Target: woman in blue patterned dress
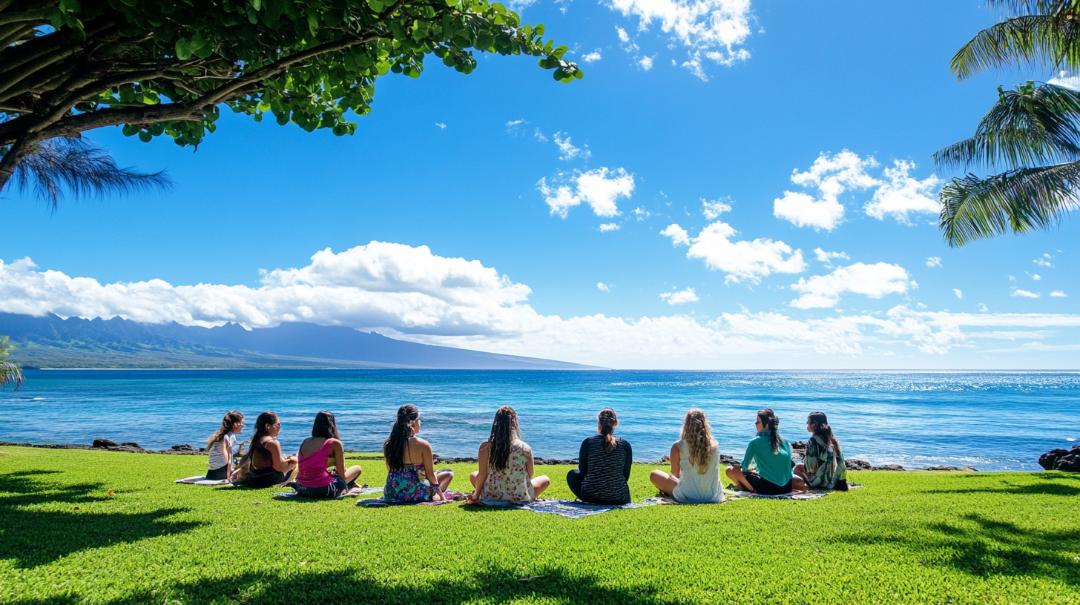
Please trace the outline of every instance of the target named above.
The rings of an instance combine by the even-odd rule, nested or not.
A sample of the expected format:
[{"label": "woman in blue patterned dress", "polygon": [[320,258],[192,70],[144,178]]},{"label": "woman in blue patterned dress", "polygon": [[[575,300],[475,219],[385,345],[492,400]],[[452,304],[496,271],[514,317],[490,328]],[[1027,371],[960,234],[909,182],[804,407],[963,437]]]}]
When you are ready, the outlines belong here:
[{"label": "woman in blue patterned dress", "polygon": [[398,409],[396,420],[389,437],[384,443],[384,457],[388,471],[384,491],[384,499],[399,502],[411,503],[430,501],[436,499],[445,499],[445,491],[453,478],[453,472],[449,470],[435,472],[431,445],[426,441],[415,436],[422,430],[419,410],[415,405],[405,404]]}]

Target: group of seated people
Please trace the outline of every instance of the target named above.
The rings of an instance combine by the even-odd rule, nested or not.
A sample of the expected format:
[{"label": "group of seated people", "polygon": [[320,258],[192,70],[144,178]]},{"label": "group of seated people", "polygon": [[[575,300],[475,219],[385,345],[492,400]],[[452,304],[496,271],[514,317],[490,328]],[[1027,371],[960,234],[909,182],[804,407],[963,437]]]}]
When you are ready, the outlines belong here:
[{"label": "group of seated people", "polygon": [[[296,470],[295,480],[290,483],[299,495],[316,498],[333,498],[354,487],[362,467],[345,465],[344,449],[333,414],[324,411],[317,413],[310,437],[301,442],[297,455],[285,456],[276,438],[281,429],[279,419],[272,411],[259,414],[249,450],[235,466],[232,461],[237,451],[236,439],[245,424],[240,412],[226,413],[221,426],[208,441],[210,460],[207,478],[224,479],[255,488],[287,483]],[[824,413],[816,411],[808,416],[806,430],[811,434],[801,464],[793,463],[791,445],[779,433],[779,420],[771,409],[761,409],[755,416],[756,437],[750,441],[740,464],[731,464],[725,471],[734,489],[769,495],[789,494],[793,491],[847,489],[844,456]],[[532,448],[521,439],[517,414],[511,406],[502,406],[496,412],[488,439],[478,447],[478,469],[468,476],[473,490],[467,499],[477,503],[523,503],[535,500],[551,485],[546,475],[535,476]],[[422,429],[420,411],[414,404],[402,405],[382,450],[387,470],[383,499],[412,503],[447,499],[453,470],[435,471],[432,445],[418,436]],[[655,470],[650,473],[651,483],[663,494],[681,503],[722,502],[724,495],[721,485],[719,448],[703,411],[690,409],[684,418],[680,438],[670,449],[670,472]],[[614,435],[618,420],[614,410],[605,407],[598,415],[597,433],[581,441],[578,468],[569,471],[566,478],[569,488],[580,501],[601,504],[623,504],[632,501],[628,484],[632,462],[631,443]]]}]

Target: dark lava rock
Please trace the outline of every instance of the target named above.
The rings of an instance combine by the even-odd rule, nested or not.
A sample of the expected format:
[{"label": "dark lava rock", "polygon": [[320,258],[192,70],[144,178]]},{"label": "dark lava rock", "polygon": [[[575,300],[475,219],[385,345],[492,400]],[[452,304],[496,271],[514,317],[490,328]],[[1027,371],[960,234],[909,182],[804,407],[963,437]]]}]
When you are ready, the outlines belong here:
[{"label": "dark lava rock", "polygon": [[795,441],[790,443],[793,450],[799,450],[804,451],[807,447],[807,442],[803,441]]},{"label": "dark lava rock", "polygon": [[535,458],[534,463],[540,465],[578,465],[578,458],[570,459],[542,458]]},{"label": "dark lava rock", "polygon": [[944,465],[945,466],[931,466],[926,468],[925,470],[932,471],[949,471],[972,472],[977,472],[976,468],[968,466],[960,467]]},{"label": "dark lava rock", "polygon": [[873,466],[872,465],[871,470],[878,471],[904,471],[905,469],[901,465],[893,464],[885,464],[887,465]]},{"label": "dark lava rock", "polygon": [[741,463],[741,461],[737,459],[732,456],[725,454],[720,454],[720,462],[725,465],[730,466]]},{"label": "dark lava rock", "polygon": [[846,459],[845,462],[847,470],[871,470],[872,467],[867,461],[859,459]]},{"label": "dark lava rock", "polygon": [[139,450],[143,449],[138,443],[132,442],[123,442],[119,443],[120,447],[124,447]]},{"label": "dark lava rock", "polygon": [[174,445],[169,448],[173,451],[182,452],[195,452],[196,450],[194,447],[188,444],[177,444],[179,445]]},{"label": "dark lava rock", "polygon": [[1054,449],[1042,455],[1039,459],[1040,466],[1047,470],[1055,470],[1073,472],[1080,472],[1080,445],[1072,446],[1071,450],[1060,448]]},{"label": "dark lava rock", "polygon": [[111,440],[99,438],[93,440],[92,447],[95,448],[107,448],[116,447],[119,445]]}]

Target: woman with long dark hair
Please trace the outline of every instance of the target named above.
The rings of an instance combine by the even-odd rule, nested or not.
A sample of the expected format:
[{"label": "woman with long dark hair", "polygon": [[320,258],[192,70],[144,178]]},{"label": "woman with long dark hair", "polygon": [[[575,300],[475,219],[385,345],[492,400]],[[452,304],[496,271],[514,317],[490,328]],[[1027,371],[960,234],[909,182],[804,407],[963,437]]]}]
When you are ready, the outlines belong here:
[{"label": "woman with long dark hair", "polygon": [[624,504],[630,502],[630,492],[627,484],[632,465],[632,449],[629,442],[613,435],[618,422],[616,414],[611,408],[605,408],[598,413],[597,434],[587,438],[580,444],[578,468],[570,470],[567,475],[567,482],[574,495],[582,501],[601,504]]},{"label": "woman with long dark hair", "polygon": [[220,427],[207,439],[207,450],[209,454],[208,469],[205,479],[214,480],[231,480],[233,472],[232,463],[234,455],[238,453],[237,442],[237,437],[244,427],[244,415],[238,411],[229,411],[224,416]]},{"label": "woman with long dark hair", "polygon": [[686,413],[681,431],[681,439],[672,445],[670,452],[670,473],[659,470],[655,470],[650,473],[650,480],[658,490],[680,503],[718,503],[723,501],[723,493],[719,473],[720,460],[719,445],[712,435],[711,428],[703,411],[694,407]]},{"label": "woman with long dark hair", "polygon": [[765,495],[779,495],[791,493],[793,476],[790,444],[781,437],[779,430],[779,419],[771,409],[765,408],[757,412],[755,426],[757,433],[755,438],[748,444],[741,465],[732,465],[727,470],[727,475],[740,489]]},{"label": "woman with long dark hair", "polygon": [[240,471],[241,477],[237,483],[250,487],[267,487],[284,483],[288,480],[297,464],[296,456],[283,456],[282,449],[276,438],[280,431],[280,420],[274,412],[262,412],[257,418],[255,431],[248,453],[242,461]]},{"label": "woman with long dark hair", "polygon": [[[360,465],[345,467],[344,449],[336,424],[336,418],[331,412],[321,411],[316,414],[310,437],[301,442],[298,454],[298,472],[293,488],[299,495],[314,498],[335,498],[353,487],[362,470]],[[335,470],[333,475],[329,471],[330,466]]]},{"label": "woman with long dark hair", "polygon": [[[452,470],[435,471],[433,450],[429,442],[416,436],[421,430],[421,418],[419,410],[415,405],[407,404],[399,407],[396,420],[383,446],[384,459],[387,467],[387,477],[384,489],[384,499],[399,502],[420,502],[445,499],[445,492],[454,476]],[[421,479],[421,471],[427,480]]]},{"label": "woman with long dark hair", "polygon": [[495,414],[489,438],[480,445],[478,453],[479,470],[469,474],[474,491],[469,500],[476,502],[510,502],[521,503],[533,501],[550,485],[550,479],[546,476],[533,477],[533,453],[528,444],[521,440],[517,414],[511,406],[501,406]]},{"label": "woman with long dark hair", "polygon": [[802,463],[795,466],[794,473],[797,479],[801,479],[810,489],[847,491],[848,487],[846,479],[846,463],[839,443],[833,433],[825,413],[820,411],[809,414],[807,421],[807,430],[812,436],[808,442]]}]

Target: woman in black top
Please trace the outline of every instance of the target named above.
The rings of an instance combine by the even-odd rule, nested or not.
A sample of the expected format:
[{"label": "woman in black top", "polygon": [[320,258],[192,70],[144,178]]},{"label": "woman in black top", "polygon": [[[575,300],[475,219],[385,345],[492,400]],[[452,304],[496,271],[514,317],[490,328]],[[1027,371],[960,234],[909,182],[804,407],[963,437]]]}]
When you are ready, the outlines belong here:
[{"label": "woman in black top", "polygon": [[628,483],[632,462],[632,449],[629,442],[613,435],[614,429],[618,422],[615,412],[609,408],[605,408],[598,415],[598,434],[585,439],[580,446],[579,457],[579,468],[568,472],[567,481],[572,492],[582,501],[600,504],[624,504],[631,501]]}]

